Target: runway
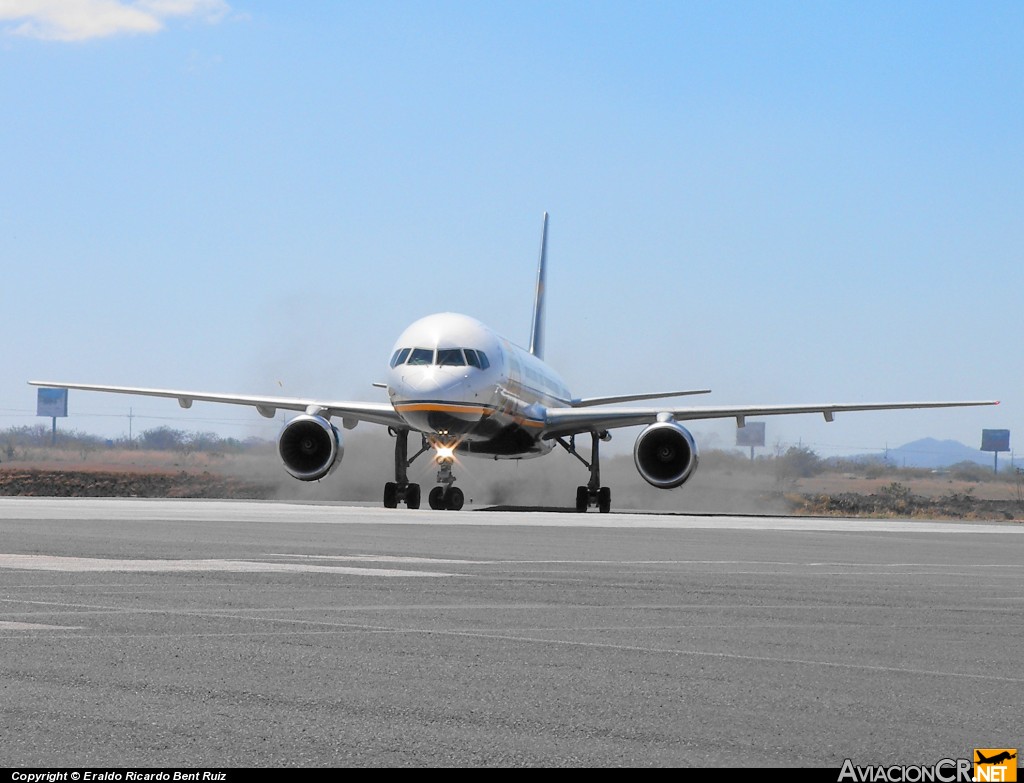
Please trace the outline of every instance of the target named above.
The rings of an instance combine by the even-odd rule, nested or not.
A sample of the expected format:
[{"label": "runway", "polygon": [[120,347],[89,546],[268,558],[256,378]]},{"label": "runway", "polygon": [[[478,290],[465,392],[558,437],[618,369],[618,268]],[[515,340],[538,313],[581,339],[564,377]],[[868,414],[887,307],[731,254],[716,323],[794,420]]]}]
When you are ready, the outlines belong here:
[{"label": "runway", "polygon": [[0,502],[0,723],[5,767],[536,766],[834,767],[850,757],[855,765],[926,764],[971,756],[974,748],[1021,747],[1020,695],[1024,690],[1024,527],[1019,524],[591,513],[387,511],[381,508],[263,502],[2,498]]}]

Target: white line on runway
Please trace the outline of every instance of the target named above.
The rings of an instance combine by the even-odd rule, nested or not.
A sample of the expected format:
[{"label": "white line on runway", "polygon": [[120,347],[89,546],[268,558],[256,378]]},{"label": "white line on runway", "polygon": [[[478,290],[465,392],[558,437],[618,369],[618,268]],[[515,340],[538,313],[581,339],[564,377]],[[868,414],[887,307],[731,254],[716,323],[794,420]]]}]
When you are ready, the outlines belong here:
[{"label": "white line on runway", "polygon": [[[130,607],[28,599],[3,598],[0,604],[57,607],[48,611],[17,612],[3,611],[5,616],[102,615],[163,614],[204,618],[252,620],[298,624],[337,624],[337,621],[310,620],[293,616],[287,618],[257,617],[261,614],[281,612],[280,607],[233,607],[229,615],[223,610],[180,609],[156,607]],[[425,611],[432,612],[467,612],[505,610],[520,610],[582,613],[606,611],[606,607],[587,604],[500,603],[418,604],[302,605],[288,608],[294,614],[309,612],[329,613],[384,613]],[[743,610],[749,612],[812,612],[826,611],[837,614],[853,609],[828,603],[751,605],[747,604],[686,603],[666,604],[622,604],[617,609],[635,612],[687,611],[694,610],[709,613],[721,611]],[[1019,611],[1015,607],[943,605],[931,607],[936,610],[949,611],[998,613]],[[889,605],[859,605],[855,608],[858,613],[869,611],[892,612]],[[629,627],[638,630],[661,627],[639,624]],[[957,621],[956,627],[972,627]],[[391,630],[392,626],[380,626],[380,630]],[[685,624],[679,627],[689,627],[694,624]]]},{"label": "white line on runway", "polygon": [[581,514],[567,510],[563,512],[511,511],[494,512],[470,511],[459,512],[395,510],[376,507],[294,502],[126,498],[67,498],[5,497],[0,500],[0,519],[157,522],[174,521],[180,522],[214,520],[278,524],[360,524],[389,525],[574,527],[641,529],[726,529],[790,531],[941,533],[973,534],[1024,534],[1024,526],[1018,522],[981,522],[973,523],[899,519],[867,519],[820,517],[757,517],[733,515],[713,515],[693,516],[680,513],[645,513]]},{"label": "white line on runway", "polygon": [[447,577],[455,574],[423,571],[364,568],[337,566],[322,566],[309,564],[265,563],[252,561],[215,559],[195,560],[148,560],[88,558],[41,555],[0,554],[0,568],[70,572],[175,572],[198,571],[229,572],[309,572],[345,575],[388,577]]},{"label": "white line on runway", "polygon": [[505,562],[533,562],[531,561],[513,561],[430,558],[411,556],[358,554],[352,555],[322,555],[299,553],[270,553],[264,556],[271,558],[280,558],[337,561],[423,564],[464,565],[484,565],[499,564]]},{"label": "white line on runway", "polygon": [[[760,574],[772,571],[738,571],[735,567],[798,568],[793,574],[805,577],[832,576],[856,576],[861,572],[874,572],[892,576],[903,574],[916,576],[929,575],[928,569],[941,569],[936,575],[951,576],[949,569],[961,571],[987,571],[1004,569],[1016,576],[1020,564],[864,563],[820,562],[804,563],[781,561],[695,560],[465,560],[385,555],[315,555],[274,553],[266,557],[370,563],[398,563],[444,565],[485,565],[496,566],[553,565],[585,567],[600,566],[620,567],[641,566],[710,566],[729,569],[729,573]],[[310,562],[290,563],[224,559],[185,559],[177,560],[90,558],[44,555],[0,554],[0,569],[36,571],[165,573],[194,572],[276,573],[328,573],[337,575],[387,577],[454,577],[460,574],[448,572],[409,570],[314,564]],[[807,570],[823,568],[840,569],[835,571]]]},{"label": "white line on runway", "polygon": [[[321,630],[258,631],[195,633],[186,635],[190,638],[301,636],[318,636],[357,632],[377,634],[400,634],[443,636],[484,639],[546,645],[577,647],[667,655],[753,662],[785,665],[812,666],[888,674],[926,676],[1017,684],[1024,684],[1024,678],[957,671],[953,672],[928,669],[791,658],[782,656],[761,656],[688,649],[657,647],[535,637],[508,634],[437,629],[393,628],[368,625],[344,624],[271,618],[261,618],[270,621],[290,622],[329,627]],[[182,632],[168,633],[116,634],[77,634],[71,637],[77,641],[92,639],[182,638]],[[26,637],[6,637],[16,639]]]},{"label": "white line on runway", "polygon": [[751,566],[814,568],[844,568],[865,569],[874,568],[886,570],[898,568],[983,569],[1005,568],[1015,571],[1020,569],[1020,563],[994,564],[964,564],[959,562],[943,563],[873,563],[851,562],[812,562],[741,560],[693,560],[687,559],[665,560],[574,560],[564,559],[542,560],[501,559],[481,560],[434,558],[408,556],[363,554],[343,555],[324,555],[289,553],[268,553],[265,557],[336,561],[398,563],[445,565],[577,565],[581,566],[600,565],[622,566],[641,565],[674,565]]},{"label": "white line on runway", "polygon": [[5,630],[20,630],[24,631],[45,630],[58,630],[62,631],[83,629],[83,626],[61,626],[11,621],[0,621],[0,631]]},{"label": "white line on runway", "polygon": [[514,635],[495,634],[482,632],[448,631],[429,629],[417,630],[409,629],[408,633],[438,634],[500,640],[640,652],[726,659],[772,663],[804,665],[888,673],[909,674],[985,680],[1024,684],[1024,678],[959,672],[948,672],[915,668],[800,659],[777,656],[759,656],[685,649],[661,648],[586,641],[549,639]]}]

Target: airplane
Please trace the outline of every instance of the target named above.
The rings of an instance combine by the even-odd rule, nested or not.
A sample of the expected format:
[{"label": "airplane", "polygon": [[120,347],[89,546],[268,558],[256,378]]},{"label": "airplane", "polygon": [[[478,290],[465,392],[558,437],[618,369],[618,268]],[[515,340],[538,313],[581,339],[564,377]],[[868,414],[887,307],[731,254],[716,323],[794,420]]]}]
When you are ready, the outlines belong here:
[{"label": "airplane", "polygon": [[[429,315],[412,323],[398,338],[392,349],[385,382],[373,384],[387,391],[388,402],[342,401],[29,380],[33,386],[173,398],[185,409],[197,401],[251,406],[264,417],[273,418],[278,410],[299,412],[283,426],[276,445],[286,473],[301,481],[320,481],[338,468],[344,455],[344,437],[335,423],[352,430],[360,421],[385,426],[394,438],[394,479],[384,485],[383,506],[420,508],[421,485],[409,481],[408,469],[418,457],[431,451],[439,472],[427,499],[431,509],[460,510],[464,504],[464,493],[456,485],[452,468],[458,455],[500,459],[519,459],[543,456],[559,446],[580,461],[590,473],[587,484],[576,487],[575,509],[582,513],[595,506],[603,514],[611,509],[611,489],[601,483],[599,443],[609,440],[612,428],[643,426],[633,446],[634,463],[641,477],[656,489],[675,489],[692,478],[699,464],[698,444],[681,422],[731,417],[743,428],[747,417],[820,412],[829,423],[841,412],[995,405],[999,401],[978,401],[696,406],[663,403],[630,407],[621,404],[710,393],[709,388],[595,397],[574,397],[558,374],[544,360],[548,214],[543,215],[529,347],[521,348],[471,316],[448,312]],[[591,438],[589,460],[576,447],[576,436]],[[414,433],[420,437],[420,449],[409,456],[409,436]]]},{"label": "airplane", "polygon": [[975,752],[978,757],[976,763],[981,763],[997,765],[1001,762],[1016,758],[1016,754],[1007,751],[1003,751],[990,758],[985,757],[980,751],[976,750]]}]

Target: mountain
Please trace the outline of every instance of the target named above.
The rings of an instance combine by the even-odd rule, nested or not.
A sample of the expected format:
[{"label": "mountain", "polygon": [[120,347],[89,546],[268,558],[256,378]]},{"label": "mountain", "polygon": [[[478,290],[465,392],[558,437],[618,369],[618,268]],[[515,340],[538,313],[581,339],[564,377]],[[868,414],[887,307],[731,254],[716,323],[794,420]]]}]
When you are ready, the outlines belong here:
[{"label": "mountain", "polygon": [[879,455],[886,458],[890,464],[900,467],[933,468],[947,467],[962,462],[972,462],[987,466],[993,466],[993,453],[971,448],[957,441],[951,440],[940,441],[932,438],[924,438],[887,451],[887,455]]}]

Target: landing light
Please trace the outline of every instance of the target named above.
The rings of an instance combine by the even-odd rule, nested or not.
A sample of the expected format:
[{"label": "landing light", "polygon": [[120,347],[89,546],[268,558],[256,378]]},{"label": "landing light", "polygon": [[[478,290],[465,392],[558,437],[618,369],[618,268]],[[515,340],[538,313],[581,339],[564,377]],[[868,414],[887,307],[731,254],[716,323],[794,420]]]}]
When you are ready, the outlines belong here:
[{"label": "landing light", "polygon": [[460,442],[460,439],[448,435],[448,432],[439,432],[437,438],[431,439],[431,445],[435,451],[434,458],[435,463],[440,465],[457,463],[456,452]]}]

